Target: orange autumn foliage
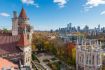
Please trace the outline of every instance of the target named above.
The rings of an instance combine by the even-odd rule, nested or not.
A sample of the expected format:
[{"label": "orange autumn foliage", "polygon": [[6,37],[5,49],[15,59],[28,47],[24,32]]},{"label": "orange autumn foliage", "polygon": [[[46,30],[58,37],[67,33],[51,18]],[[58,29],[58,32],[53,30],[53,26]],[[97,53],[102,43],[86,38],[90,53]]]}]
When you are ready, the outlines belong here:
[{"label": "orange autumn foliage", "polygon": [[76,48],[76,44],[71,42],[69,43],[67,43],[67,49],[66,47],[67,55],[71,57],[73,56],[73,54],[72,50],[75,48]]}]

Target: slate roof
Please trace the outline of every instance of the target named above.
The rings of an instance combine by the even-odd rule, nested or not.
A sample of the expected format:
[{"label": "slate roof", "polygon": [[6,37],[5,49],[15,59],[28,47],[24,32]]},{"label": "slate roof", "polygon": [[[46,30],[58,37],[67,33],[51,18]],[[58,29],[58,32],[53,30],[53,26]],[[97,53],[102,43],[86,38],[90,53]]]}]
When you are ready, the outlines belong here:
[{"label": "slate roof", "polygon": [[30,44],[29,40],[27,40],[27,35],[26,34],[22,34],[21,36],[20,34],[20,38],[17,45],[21,47],[29,46]]},{"label": "slate roof", "polygon": [[20,47],[17,47],[17,43],[20,37],[18,36],[7,36],[9,35],[5,36],[7,35],[2,36],[1,34],[0,39],[0,55],[4,54],[15,53],[21,52],[22,51],[18,48]]}]

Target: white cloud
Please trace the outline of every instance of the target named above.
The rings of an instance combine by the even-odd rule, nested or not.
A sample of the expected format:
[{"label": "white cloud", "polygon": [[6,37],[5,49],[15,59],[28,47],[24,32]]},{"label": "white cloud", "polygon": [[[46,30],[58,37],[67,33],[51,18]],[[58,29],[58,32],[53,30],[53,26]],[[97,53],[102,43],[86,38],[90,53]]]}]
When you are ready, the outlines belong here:
[{"label": "white cloud", "polygon": [[34,0],[22,0],[22,3],[28,4],[32,4],[30,5],[34,4]]},{"label": "white cloud", "polygon": [[39,8],[39,5],[37,4],[33,4],[38,8]]},{"label": "white cloud", "polygon": [[105,15],[105,10],[101,12],[100,15]]},{"label": "white cloud", "polygon": [[4,13],[0,13],[0,16],[8,17],[11,16],[7,13],[3,12]]},{"label": "white cloud", "polygon": [[100,5],[105,4],[105,0],[87,0],[86,4],[84,5],[88,8],[92,8]]},{"label": "white cloud", "polygon": [[23,3],[29,5],[33,5],[37,7],[38,9],[39,5],[35,3],[35,0],[21,0],[22,2]]},{"label": "white cloud", "polygon": [[70,0],[53,0],[53,2],[58,4],[60,7],[64,7],[64,5]]}]

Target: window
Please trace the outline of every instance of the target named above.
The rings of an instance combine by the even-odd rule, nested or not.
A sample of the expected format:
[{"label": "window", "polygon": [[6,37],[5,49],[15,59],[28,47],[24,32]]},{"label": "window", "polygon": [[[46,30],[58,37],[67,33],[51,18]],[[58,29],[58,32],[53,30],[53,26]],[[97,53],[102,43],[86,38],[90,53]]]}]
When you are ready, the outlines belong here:
[{"label": "window", "polygon": [[91,52],[89,56],[90,57],[89,60],[89,64],[91,64]]},{"label": "window", "polygon": [[27,38],[29,41],[29,35],[28,33]]},{"label": "window", "polygon": [[26,64],[27,62],[27,57],[26,59]]},{"label": "window", "polygon": [[92,64],[94,64],[94,54],[92,57],[93,62],[92,60]]},{"label": "window", "polygon": [[81,62],[83,63],[84,61],[84,55],[82,54]]},{"label": "window", "polygon": [[91,59],[89,59],[89,64],[91,64]]},{"label": "window", "polygon": [[99,58],[98,53],[97,55],[97,64],[98,66]]},{"label": "window", "polygon": [[88,55],[86,59],[86,64],[88,64]]},{"label": "window", "polygon": [[28,57],[28,61],[30,61],[30,57]]},{"label": "window", "polygon": [[81,61],[81,55],[80,57],[80,63]]}]

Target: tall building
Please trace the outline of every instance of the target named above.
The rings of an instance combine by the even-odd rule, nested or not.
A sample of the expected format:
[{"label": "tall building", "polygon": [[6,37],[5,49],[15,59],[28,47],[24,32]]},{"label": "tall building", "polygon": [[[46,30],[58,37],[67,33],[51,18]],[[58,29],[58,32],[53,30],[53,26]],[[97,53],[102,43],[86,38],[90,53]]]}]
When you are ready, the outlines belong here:
[{"label": "tall building", "polygon": [[32,32],[32,28],[29,22],[29,18],[28,18],[24,9],[23,7],[22,9],[19,16],[18,16],[16,11],[13,12],[12,25],[12,31],[9,35],[8,33],[4,34],[0,34],[0,41],[1,39],[0,46],[0,57],[2,57],[12,61],[17,64],[19,64],[20,67],[26,66],[31,67],[31,53],[32,49],[31,48]]},{"label": "tall building", "polygon": [[92,40],[88,39],[84,40],[86,39],[82,40],[78,40],[77,42],[76,53],[76,70],[103,70],[101,69],[102,65],[102,53],[101,44],[102,46],[101,42],[98,42],[100,41],[93,39]]},{"label": "tall building", "polygon": [[89,32],[89,27],[86,25],[83,30],[85,32]]},{"label": "tall building", "polygon": [[77,32],[80,32],[81,30],[80,26],[77,27]]},{"label": "tall building", "polygon": [[72,23],[68,23],[70,24],[67,24],[67,29],[70,29],[72,27]]}]

